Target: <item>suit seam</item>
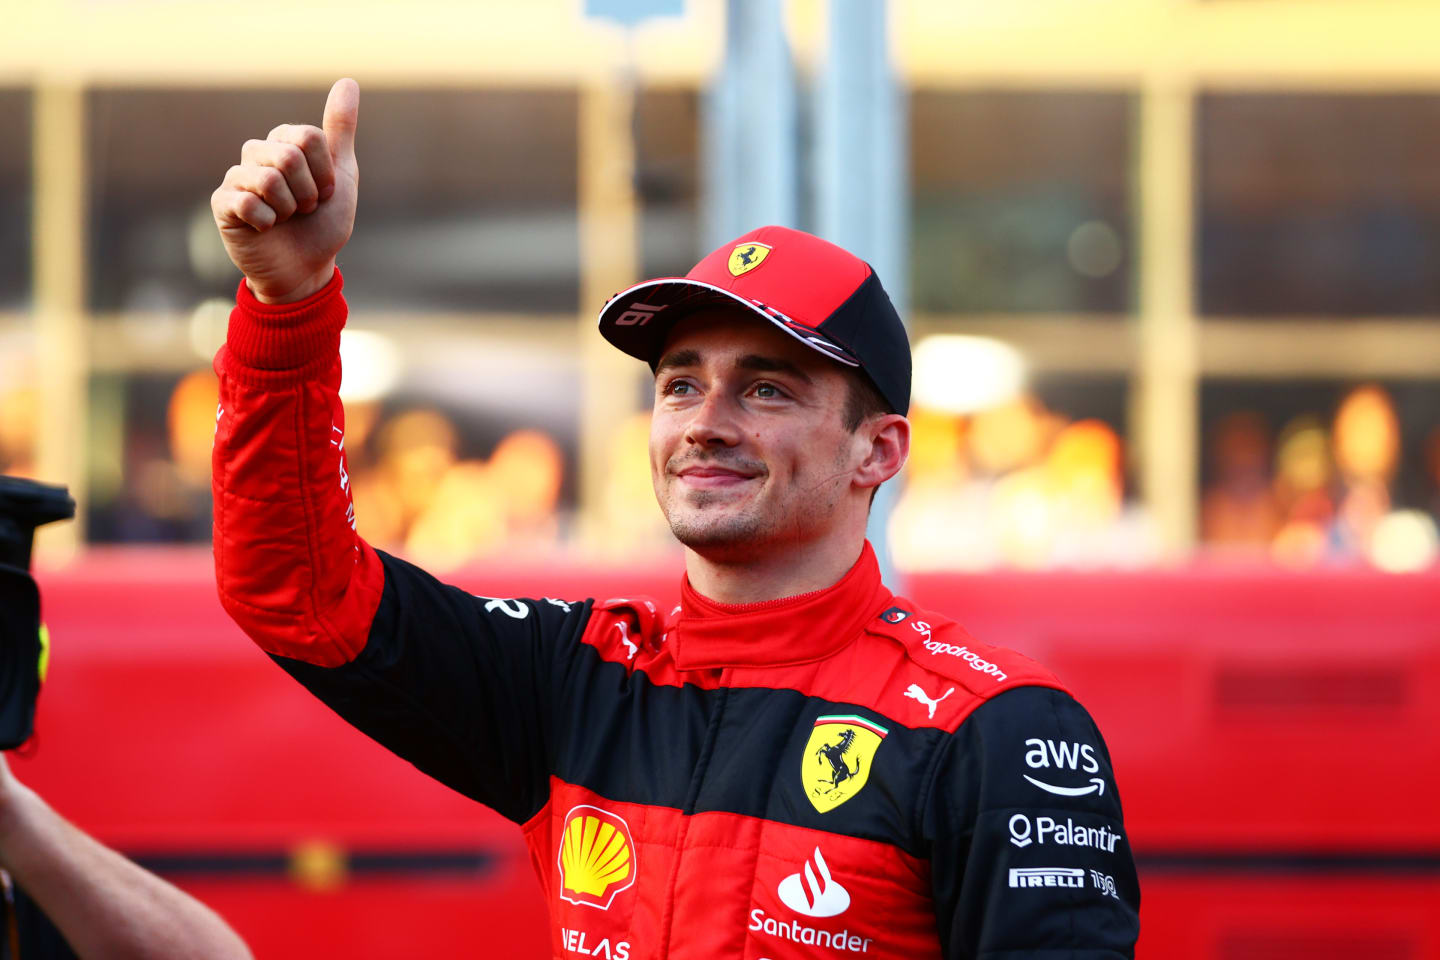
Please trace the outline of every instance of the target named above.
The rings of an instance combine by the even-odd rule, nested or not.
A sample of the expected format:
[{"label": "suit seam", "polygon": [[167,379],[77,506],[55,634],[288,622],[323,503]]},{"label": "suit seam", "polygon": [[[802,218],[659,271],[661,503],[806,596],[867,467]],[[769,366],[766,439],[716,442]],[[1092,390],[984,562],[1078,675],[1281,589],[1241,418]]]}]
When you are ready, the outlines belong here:
[{"label": "suit seam", "polygon": [[[577,622],[568,636],[559,639],[548,652],[550,661],[547,668],[549,677],[548,690],[550,702],[545,712],[544,745],[546,764],[546,795],[550,793],[550,778],[557,775],[561,750],[558,733],[559,721],[556,715],[558,705],[565,702],[562,693],[568,687],[575,669],[576,659],[574,655],[584,644],[582,639],[594,614],[595,599],[588,598],[571,604],[579,607],[578,612],[566,612],[566,618],[577,617]],[[543,632],[537,639],[543,650]],[[537,612],[536,628],[538,633],[541,626]],[[561,654],[561,646],[570,648],[566,654]]]},{"label": "suit seam", "polygon": [[300,494],[298,498],[304,518],[305,546],[308,563],[302,574],[306,581],[304,594],[309,614],[314,618],[318,626],[324,627],[319,620],[315,591],[315,571],[319,569],[318,565],[319,560],[315,547],[316,532],[314,520],[314,510],[309,496],[311,484],[305,461],[306,447],[304,431],[305,415],[307,405],[303,390],[296,386],[290,388],[295,398],[292,426],[295,438],[297,479]]},{"label": "suit seam", "polygon": [[[223,596],[225,592],[225,566],[223,561],[225,534],[225,500],[229,493],[228,456],[221,456],[218,469],[215,464],[215,448],[222,442],[218,436],[212,443],[212,471],[218,470],[217,484],[221,489],[222,496],[216,497],[212,507],[212,551],[216,573],[217,592]],[[219,418],[223,415],[223,405],[217,405],[217,435]],[[220,395],[225,395],[223,378],[220,385]],[[214,537],[214,531],[218,531],[220,535]],[[228,436],[224,443],[229,443]]]},{"label": "suit seam", "polygon": [[231,604],[259,613],[280,615],[299,620],[303,620],[305,615],[283,607],[267,607],[252,603],[233,594],[222,585],[219,589],[220,595]]},{"label": "suit seam", "polygon": [[[318,629],[335,651],[349,661],[354,660],[359,651],[351,649],[322,610],[319,594],[319,577],[317,572],[324,568],[316,547],[320,538],[320,521],[312,495],[314,485],[307,465],[308,437],[305,432],[306,412],[310,403],[303,386],[298,384],[291,387],[296,398],[295,411],[297,464],[299,471],[300,499],[305,517],[306,545],[309,563],[304,575],[308,581],[306,591],[309,610]],[[347,558],[353,562],[353,557],[347,553]]]},{"label": "suit seam", "polygon": [[[952,732],[936,738],[936,744],[921,783],[921,788],[917,790],[912,817],[913,836],[920,841],[923,837],[924,812],[934,800],[932,795],[946,748],[950,745],[947,738],[955,736]],[[930,844],[923,844],[928,850]],[[917,847],[922,845],[917,843]]]},{"label": "suit seam", "polygon": [[282,497],[270,498],[266,498],[252,497],[226,490],[226,495],[234,499],[254,504],[267,505],[282,505],[289,502],[293,502],[291,498]]},{"label": "suit seam", "polygon": [[[750,871],[751,877],[749,888],[749,903],[753,905],[758,901],[757,893],[759,889],[759,859],[763,855],[768,832],[772,821],[763,821],[760,830],[760,841],[758,848],[752,847],[745,848],[747,852],[755,855]],[[741,936],[742,951],[752,938],[748,925]],[[692,849],[705,848],[701,845],[695,845]]]},{"label": "suit seam", "polygon": [[[1068,922],[1070,943],[1076,943],[1075,915],[1078,904],[1077,898],[1072,891],[1067,891],[1066,899],[1072,908],[1066,911]],[[1057,738],[1063,739],[1063,730],[1056,697],[1051,696],[1046,698],[1049,703]]]}]

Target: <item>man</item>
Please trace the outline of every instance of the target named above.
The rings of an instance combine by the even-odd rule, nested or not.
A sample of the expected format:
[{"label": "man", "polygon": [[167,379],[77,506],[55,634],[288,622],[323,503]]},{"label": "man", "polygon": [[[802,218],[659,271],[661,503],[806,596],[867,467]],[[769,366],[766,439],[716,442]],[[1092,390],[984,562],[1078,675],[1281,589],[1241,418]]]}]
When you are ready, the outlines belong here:
[{"label": "man", "polygon": [[[93,960],[250,960],[252,954],[237,934],[214,912],[194,898],[93,839],[60,816],[40,796],[16,779],[0,752],[0,864],[21,890],[12,902],[7,879],[6,905],[0,907],[0,930],[0,955],[11,960],[61,956]],[[64,937],[64,945],[56,941],[56,931]]]},{"label": "man", "polygon": [[144,960],[249,960],[251,955],[241,938],[204,904],[112,850],[68,822],[12,773],[5,752],[34,739],[36,705],[49,667],[49,631],[41,622],[41,591],[32,571],[33,538],[38,527],[73,517],[75,505],[66,488],[0,474],[0,960]]},{"label": "man", "polygon": [[644,283],[612,299],[601,315],[601,334],[656,372],[650,454],[656,497],[687,557],[681,605],[668,613],[644,598],[578,601],[475,598],[367,545],[355,534],[345,461],[337,339],[346,315],[334,258],[349,236],[356,202],[358,86],[344,79],[332,89],[322,128],[285,125],[248,144],[211,201],[230,255],[244,274],[226,345],[215,359],[222,391],[214,454],[215,551],[221,603],[262,648],[347,720],[436,778],[521,824],[551,910],[556,958],[1122,957],[1134,949],[1139,893],[1108,756],[1095,725],[1052,676],[1019,654],[977,643],[946,617],[922,611],[885,589],[863,532],[872,492],[901,469],[908,449],[909,353],[901,324],[870,268],[841,249],[799,232],[766,227],[712,253],[688,276]]}]

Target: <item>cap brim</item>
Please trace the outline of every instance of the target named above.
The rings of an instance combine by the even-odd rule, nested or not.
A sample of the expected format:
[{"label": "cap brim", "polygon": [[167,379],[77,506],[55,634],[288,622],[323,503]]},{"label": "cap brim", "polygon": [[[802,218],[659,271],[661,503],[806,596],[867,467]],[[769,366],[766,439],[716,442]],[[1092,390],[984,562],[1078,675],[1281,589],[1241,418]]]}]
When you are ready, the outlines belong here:
[{"label": "cap brim", "polygon": [[702,308],[718,305],[740,305],[812,349],[843,365],[859,368],[860,362],[847,348],[774,309],[709,283],[682,277],[666,277],[642,282],[615,295],[602,309],[599,316],[599,330],[606,340],[624,352],[654,366],[674,324],[684,317]]}]

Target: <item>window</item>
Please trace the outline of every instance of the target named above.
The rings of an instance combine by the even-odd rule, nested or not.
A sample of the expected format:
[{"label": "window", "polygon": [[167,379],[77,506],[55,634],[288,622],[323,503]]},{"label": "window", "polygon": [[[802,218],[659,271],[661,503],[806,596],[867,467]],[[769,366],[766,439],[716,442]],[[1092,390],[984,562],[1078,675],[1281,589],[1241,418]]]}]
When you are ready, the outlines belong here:
[{"label": "window", "polygon": [[[358,143],[363,185],[356,229],[341,258],[349,297],[357,311],[498,311],[574,313],[579,297],[576,96],[569,90],[367,90],[363,93]],[[175,90],[102,90],[90,96],[91,173],[93,194],[91,307],[97,311],[186,312],[204,297],[230,297],[239,278],[216,238],[208,198],[249,138],[263,139],[280,122],[319,122],[325,91]]]},{"label": "window", "polygon": [[1360,316],[1440,314],[1440,194],[1440,95],[1213,94],[1200,98],[1197,111],[1198,145],[1199,304],[1202,314],[1272,317],[1287,315]]},{"label": "window", "polygon": [[640,206],[640,272],[644,278],[686,274],[705,252],[699,248],[699,97],[694,90],[655,90],[643,90],[637,94],[635,112],[636,164],[636,185]]},{"label": "window", "polygon": [[0,473],[32,473],[37,400],[33,364],[33,325],[26,313],[31,297],[31,104],[28,92],[0,89],[0,130],[7,131],[0,139]]},{"label": "window", "polygon": [[911,99],[913,300],[916,311],[939,313],[1043,312],[1078,311],[1120,314],[1131,310],[1133,247],[1129,193],[1131,98],[1123,94],[1054,92],[921,92]]},{"label": "window", "polygon": [[31,100],[27,91],[0,89],[0,129],[6,132],[0,139],[0,312],[22,310],[29,302],[32,270],[30,236],[31,206]]}]

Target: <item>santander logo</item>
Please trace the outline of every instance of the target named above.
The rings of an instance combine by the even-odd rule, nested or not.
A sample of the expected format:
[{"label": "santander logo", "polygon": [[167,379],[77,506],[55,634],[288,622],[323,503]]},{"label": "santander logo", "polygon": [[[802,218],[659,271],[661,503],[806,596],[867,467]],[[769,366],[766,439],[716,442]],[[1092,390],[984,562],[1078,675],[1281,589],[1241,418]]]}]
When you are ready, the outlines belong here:
[{"label": "santander logo", "polygon": [[832,878],[818,845],[810,858],[804,863],[803,872],[789,875],[780,882],[777,891],[780,899],[786,907],[805,916],[822,918],[836,916],[844,912],[850,906],[851,898],[847,890]]}]

